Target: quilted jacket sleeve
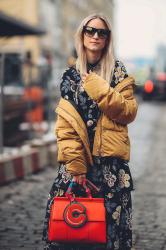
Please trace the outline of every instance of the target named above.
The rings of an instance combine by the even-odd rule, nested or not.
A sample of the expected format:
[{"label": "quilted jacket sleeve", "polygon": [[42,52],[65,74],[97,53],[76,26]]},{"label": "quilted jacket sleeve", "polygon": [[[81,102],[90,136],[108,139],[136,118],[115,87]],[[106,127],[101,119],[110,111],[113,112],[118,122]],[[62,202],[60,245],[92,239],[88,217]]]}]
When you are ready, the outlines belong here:
[{"label": "quilted jacket sleeve", "polygon": [[133,92],[134,79],[133,77],[129,77],[125,78],[122,82],[118,84],[120,87],[119,89],[110,87],[110,86],[106,80],[94,73],[90,73],[86,78],[84,82],[83,86],[88,95],[95,101],[97,102],[98,106],[105,115],[110,119],[122,124],[127,124],[133,121],[135,118],[137,111],[137,103],[134,97]]},{"label": "quilted jacket sleeve", "polygon": [[72,125],[59,115],[58,115],[55,132],[57,137],[58,155],[58,161],[60,162],[64,162],[66,165],[67,171],[73,175],[76,175],[83,174],[87,173],[87,167],[85,155],[85,152],[81,139],[73,128]]}]

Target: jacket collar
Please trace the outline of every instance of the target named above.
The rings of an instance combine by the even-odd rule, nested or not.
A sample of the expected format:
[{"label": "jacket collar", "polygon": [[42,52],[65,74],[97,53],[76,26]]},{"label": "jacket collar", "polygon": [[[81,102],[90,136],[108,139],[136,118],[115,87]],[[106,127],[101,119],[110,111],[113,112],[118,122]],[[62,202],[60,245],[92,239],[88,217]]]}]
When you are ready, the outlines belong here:
[{"label": "jacket collar", "polygon": [[68,100],[67,100],[63,98],[61,98],[59,103],[55,111],[59,114],[59,113],[64,115],[62,116],[65,117],[68,121],[69,123],[73,123],[73,119],[77,121],[78,125],[84,130],[86,130],[86,128],[85,124],[78,111],[77,110],[77,109],[73,103]]},{"label": "jacket collar", "polygon": [[131,76],[126,77],[123,81],[122,81],[118,84],[116,85],[114,89],[119,92],[120,92],[125,88],[130,85],[135,85],[135,79]]}]

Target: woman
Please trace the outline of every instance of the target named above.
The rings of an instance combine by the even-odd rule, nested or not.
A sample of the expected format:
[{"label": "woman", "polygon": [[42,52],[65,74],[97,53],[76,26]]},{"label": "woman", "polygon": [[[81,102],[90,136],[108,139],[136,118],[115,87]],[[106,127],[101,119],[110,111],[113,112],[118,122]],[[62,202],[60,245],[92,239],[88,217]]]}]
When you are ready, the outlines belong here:
[{"label": "woman", "polygon": [[[43,237],[47,242],[47,233],[50,210],[50,206],[54,196],[63,196],[71,180],[73,180],[80,185],[84,182],[86,178],[93,182],[100,190],[98,196],[103,196],[105,200],[107,227],[107,243],[104,247],[98,246],[90,247],[90,249],[115,249],[127,250],[131,249],[132,245],[131,210],[131,190],[133,190],[133,185],[128,163],[130,156],[130,144],[127,129],[127,124],[133,121],[136,115],[137,109],[137,104],[133,95],[134,79],[128,75],[124,66],[120,61],[114,59],[113,42],[112,32],[110,24],[103,15],[91,15],[84,19],[78,29],[75,37],[76,45],[76,49],[78,57],[75,66],[66,70],[63,75],[61,85],[61,95],[62,97],[56,110],[58,116],[56,126],[56,130],[58,150],[58,160],[60,164],[58,175],[53,184],[49,197]],[[64,249],[57,244],[48,244],[46,249]],[[83,249],[75,245],[70,249]],[[56,248],[49,248],[51,245]]]}]

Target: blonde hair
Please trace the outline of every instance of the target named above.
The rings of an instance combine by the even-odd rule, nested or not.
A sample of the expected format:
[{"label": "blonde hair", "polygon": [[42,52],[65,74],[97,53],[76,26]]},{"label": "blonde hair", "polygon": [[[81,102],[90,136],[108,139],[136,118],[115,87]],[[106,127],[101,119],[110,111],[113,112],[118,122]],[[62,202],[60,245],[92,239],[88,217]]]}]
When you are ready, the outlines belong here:
[{"label": "blonde hair", "polygon": [[78,58],[77,57],[76,64],[76,69],[79,70],[81,75],[87,72],[87,60],[85,50],[83,43],[83,28],[87,23],[93,19],[101,19],[106,25],[110,31],[110,35],[107,39],[105,48],[104,48],[102,57],[100,63],[100,68],[98,74],[102,77],[109,82],[112,80],[113,71],[115,63],[113,47],[113,43],[112,30],[111,24],[105,16],[101,14],[92,14],[85,18],[81,23],[76,32],[75,37],[75,46]]}]

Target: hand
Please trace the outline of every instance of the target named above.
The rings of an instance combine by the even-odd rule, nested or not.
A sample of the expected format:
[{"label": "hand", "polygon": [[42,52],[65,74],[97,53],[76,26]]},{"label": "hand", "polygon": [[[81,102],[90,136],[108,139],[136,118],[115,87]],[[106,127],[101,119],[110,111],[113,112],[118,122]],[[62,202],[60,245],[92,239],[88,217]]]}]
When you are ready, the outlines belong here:
[{"label": "hand", "polygon": [[86,78],[89,74],[87,73],[82,74],[82,78],[81,76],[83,82],[84,82]]},{"label": "hand", "polygon": [[78,183],[78,184],[83,185],[85,183],[86,179],[86,175],[84,174],[80,174],[82,175],[73,176],[73,177],[72,181]]}]

